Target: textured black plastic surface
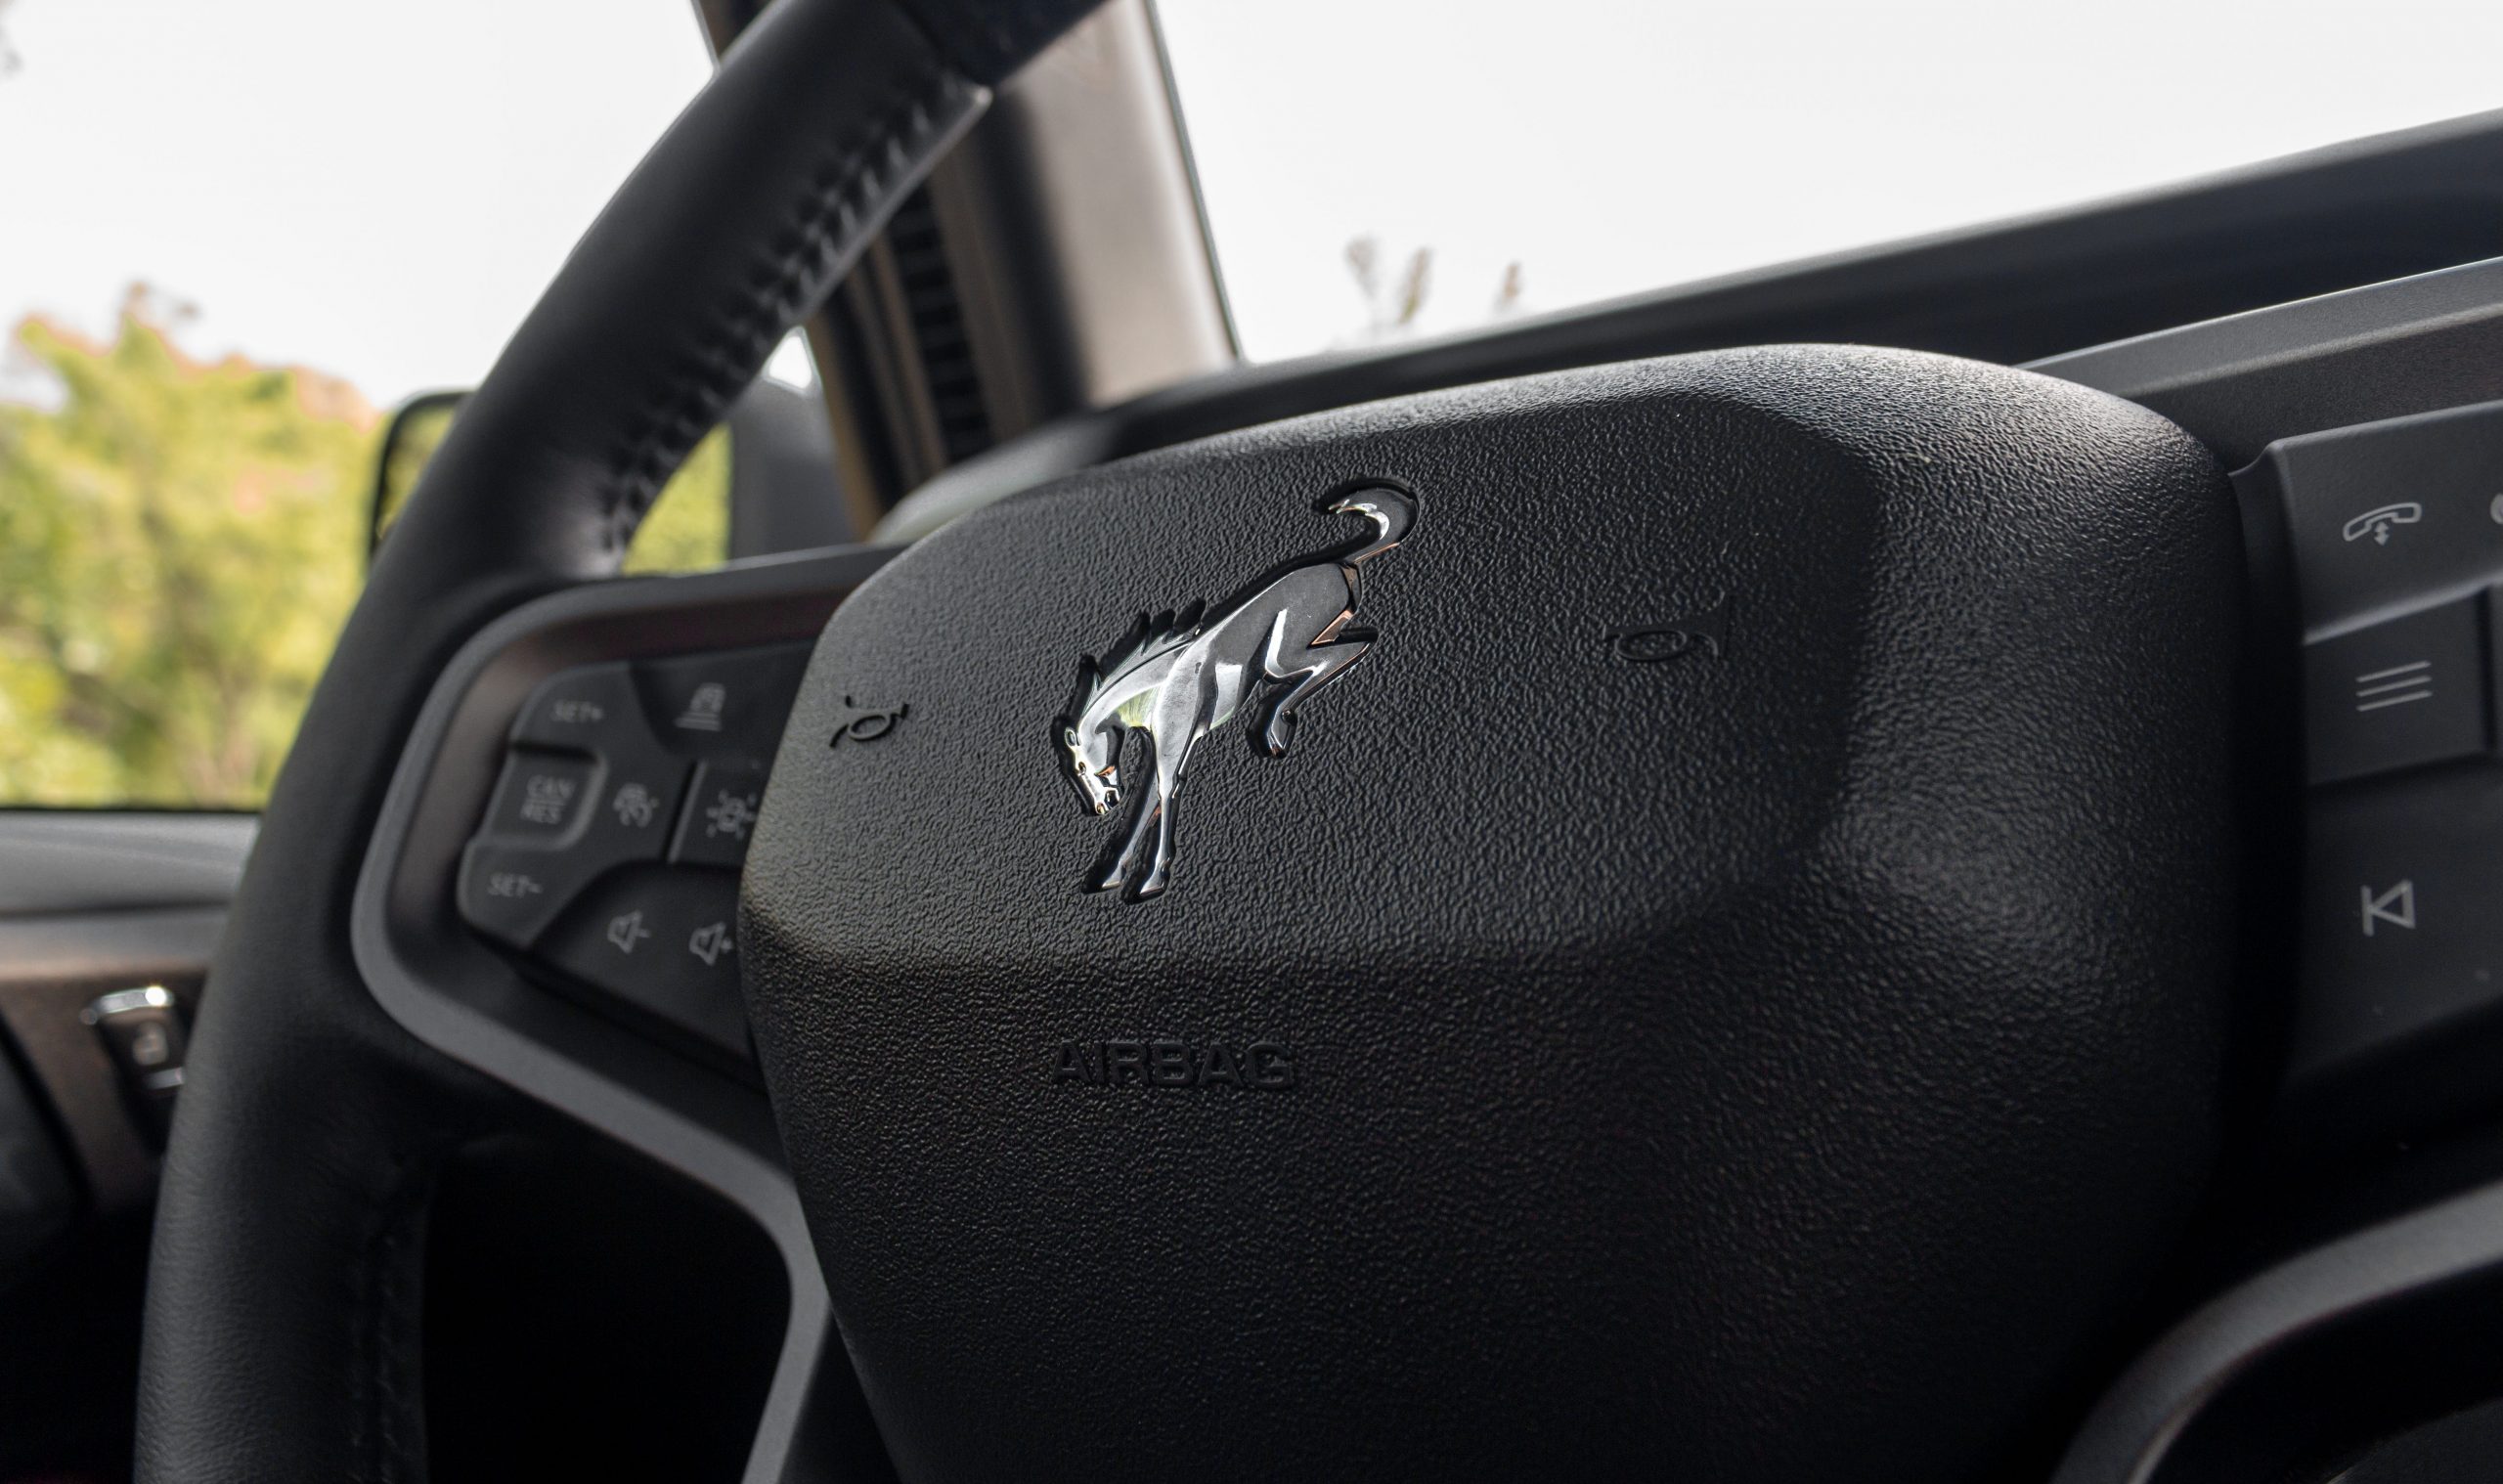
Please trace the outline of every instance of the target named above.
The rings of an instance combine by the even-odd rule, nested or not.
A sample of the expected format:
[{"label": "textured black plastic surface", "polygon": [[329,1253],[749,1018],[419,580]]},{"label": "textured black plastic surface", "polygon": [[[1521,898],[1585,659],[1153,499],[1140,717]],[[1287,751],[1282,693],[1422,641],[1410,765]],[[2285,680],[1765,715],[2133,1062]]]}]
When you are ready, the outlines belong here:
[{"label": "textured black plastic surface", "polygon": [[[746,876],[744,946],[760,1049],[847,1341],[905,1478],[1562,1477],[1660,1472],[1713,1481],[1971,1478],[2036,1419],[2175,1234],[2206,1174],[2218,1124],[2233,862],[2226,792],[2242,573],[2232,500],[2209,456],[2154,415],[2070,384],[1929,355],[1814,347],[1721,353],[1471,388],[1300,419],[1107,467],[970,517],[903,555],[838,610],[793,716]],[[1102,653],[1136,612],[1212,598],[1357,534],[1313,502],[1359,479],[1414,491],[1416,528],[1364,571],[1374,653],[1307,704],[1288,757],[1252,756],[1240,720],[1195,755],[1170,891],[1144,903],[1078,890],[1116,824],[1078,812],[1052,727],[1080,653]],[[1293,1087],[1102,1085],[1055,1074],[1062,1045],[1124,1040],[1284,1047]],[[875,745],[827,744],[860,706],[910,710]],[[1718,641],[1627,646],[1619,632],[1682,624]]]},{"label": "textured black plastic surface", "polygon": [[2185,326],[2042,360],[2028,368],[2134,400],[2174,419],[2195,435],[2230,466],[2243,465],[2279,438],[2503,400],[2503,259],[2489,259]]}]

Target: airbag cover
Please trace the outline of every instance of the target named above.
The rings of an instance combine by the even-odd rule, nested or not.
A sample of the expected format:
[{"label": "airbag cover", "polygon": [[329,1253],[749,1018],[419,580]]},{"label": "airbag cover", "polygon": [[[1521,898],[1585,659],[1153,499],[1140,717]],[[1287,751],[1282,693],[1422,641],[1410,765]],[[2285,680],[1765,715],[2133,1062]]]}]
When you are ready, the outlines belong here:
[{"label": "airbag cover", "polygon": [[[2149,412],[2016,371],[1911,353],[1798,346],[1694,356],[1473,387],[1294,420],[1118,463],[963,519],[892,563],[831,620],[785,740],[746,873],[742,944],[759,1047],[852,1358],[907,1480],[1676,1476],[1725,1483],[1970,1478],[2030,1437],[2177,1232],[2205,1178],[2219,1124],[2233,868],[2227,778],[2242,562],[2230,494],[2205,451]],[[1129,733],[1119,804],[1088,813],[1086,697],[1124,682],[1130,720],[1197,737],[1162,879],[1107,865],[1157,772],[1147,736]],[[1328,667],[1271,736],[1267,710],[1306,664]],[[1156,685],[1098,678],[1179,635],[1163,656]],[[1132,634],[1138,613],[1209,605]]]}]

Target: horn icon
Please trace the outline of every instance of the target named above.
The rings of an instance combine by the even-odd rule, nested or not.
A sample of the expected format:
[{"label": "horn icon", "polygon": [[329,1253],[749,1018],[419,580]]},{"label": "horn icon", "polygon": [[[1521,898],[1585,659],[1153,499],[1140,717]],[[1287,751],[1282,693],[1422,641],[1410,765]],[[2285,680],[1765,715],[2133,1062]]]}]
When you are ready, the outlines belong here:
[{"label": "horn icon", "polygon": [[1711,609],[1703,613],[1655,625],[1612,631],[1607,636],[1616,654],[1633,663],[1659,663],[1683,658],[1704,647],[1717,659],[1723,652],[1727,641],[1729,600],[1725,597]]}]

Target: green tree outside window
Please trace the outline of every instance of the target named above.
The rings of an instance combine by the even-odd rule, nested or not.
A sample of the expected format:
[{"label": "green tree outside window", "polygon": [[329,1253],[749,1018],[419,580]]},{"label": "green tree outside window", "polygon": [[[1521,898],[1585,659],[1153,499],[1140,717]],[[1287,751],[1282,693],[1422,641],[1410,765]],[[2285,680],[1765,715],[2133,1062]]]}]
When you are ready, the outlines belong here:
[{"label": "green tree outside window", "polygon": [[[61,388],[54,406],[0,405],[0,806],[255,808],[263,801],[364,575],[369,495],[383,417],[349,384],[305,369],[190,358],[176,345],[167,309],[144,289],[132,290],[110,342],[94,342],[38,317],[17,326],[9,349],[42,367]],[[728,450],[718,432],[670,485],[628,557],[630,571],[686,570],[717,564],[726,551]]]}]

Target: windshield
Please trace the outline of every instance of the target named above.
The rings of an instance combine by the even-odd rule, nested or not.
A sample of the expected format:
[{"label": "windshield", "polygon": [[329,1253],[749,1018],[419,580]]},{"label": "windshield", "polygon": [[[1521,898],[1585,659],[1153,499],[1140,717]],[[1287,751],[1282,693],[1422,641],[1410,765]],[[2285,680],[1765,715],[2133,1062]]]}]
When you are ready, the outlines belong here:
[{"label": "windshield", "polygon": [[1271,359],[1448,329],[2094,198],[2502,104],[2503,8],[2404,0],[2372,6],[2158,0],[2074,5],[1818,3],[1640,6],[1617,0],[1542,0],[1534,5],[1395,0],[1157,0],[1238,336],[1248,357]]}]

